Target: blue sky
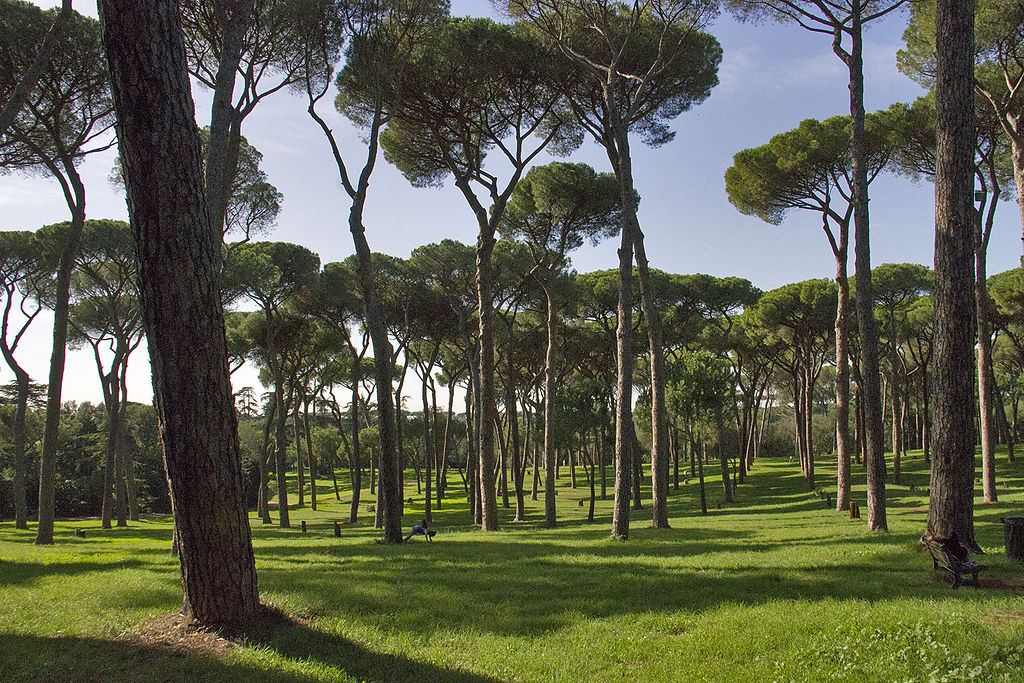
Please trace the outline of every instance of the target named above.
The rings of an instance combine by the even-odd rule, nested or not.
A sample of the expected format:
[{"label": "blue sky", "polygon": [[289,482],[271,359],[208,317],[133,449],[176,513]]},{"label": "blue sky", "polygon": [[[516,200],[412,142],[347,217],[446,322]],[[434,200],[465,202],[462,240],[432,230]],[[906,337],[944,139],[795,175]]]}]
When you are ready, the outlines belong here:
[{"label": "blue sky", "polygon": [[[791,213],[779,227],[739,214],[726,199],[723,176],[737,151],[766,143],[773,135],[794,128],[801,120],[849,113],[846,68],[831,51],[830,38],[791,25],[739,23],[724,15],[709,29],[724,47],[719,83],[707,101],[674,121],[675,141],[654,150],[634,144],[634,175],[641,196],[640,217],[652,266],[672,272],[743,276],[765,290],[790,282],[835,275],[834,261],[816,216]],[[264,155],[264,169],[285,198],[277,229],[266,238],[300,243],[320,254],[322,262],[341,260],[353,252],[346,224],[348,205],[322,133],[305,112],[305,101],[280,92],[261,103],[243,125],[243,133]],[[476,224],[461,194],[450,185],[440,189],[415,189],[382,159],[372,179],[366,214],[367,237],[373,250],[405,257],[416,246],[450,237],[469,243],[475,242]],[[909,262],[929,264],[933,261],[934,195],[932,184],[883,175],[871,185],[872,263]],[[916,98],[922,89],[897,71],[895,60],[907,18],[897,14],[868,29],[865,38],[866,108],[871,111]],[[68,218],[57,184],[37,178],[0,175],[0,211],[3,229],[29,229]],[[107,152],[82,167],[87,189],[87,213],[90,218],[126,218],[124,199],[106,181],[114,154]],[[990,274],[1019,265],[1021,252],[1019,214],[1010,202],[1001,207],[989,251]],[[97,401],[101,391],[90,355],[75,353],[65,380],[66,398]],[[49,350],[49,321],[39,320],[27,350],[29,371],[37,381],[45,377]],[[615,244],[587,245],[572,257],[579,271],[616,267]],[[362,149],[358,134],[326,104],[320,110],[331,123],[347,157],[358,163]],[[133,400],[148,400],[151,394],[144,348],[136,352],[129,393]],[[571,159],[609,170],[602,150],[589,140]],[[488,0],[453,0],[453,15],[490,15]],[[195,88],[197,119],[201,125],[209,120],[209,93]],[[237,385],[254,384],[255,374],[242,370]],[[93,5],[76,1],[77,8],[95,16]],[[2,368],[0,381],[10,381],[10,371]]]}]

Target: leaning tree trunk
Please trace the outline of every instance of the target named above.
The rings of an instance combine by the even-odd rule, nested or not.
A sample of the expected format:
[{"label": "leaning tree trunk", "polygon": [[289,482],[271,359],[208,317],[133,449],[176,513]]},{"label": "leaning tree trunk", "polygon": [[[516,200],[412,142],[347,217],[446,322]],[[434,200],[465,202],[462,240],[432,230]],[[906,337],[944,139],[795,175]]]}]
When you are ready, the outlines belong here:
[{"label": "leaning tree trunk", "polygon": [[[393,350],[387,332],[385,313],[372,268],[370,250],[366,241],[361,217],[365,200],[365,186],[368,181],[369,173],[365,168],[360,183],[362,191],[353,204],[350,214],[350,229],[358,257],[358,269],[364,304],[364,310],[374,353],[375,379],[378,390],[378,415],[380,443],[380,480],[378,488],[378,507],[384,505],[383,518],[385,543],[402,543],[402,522],[403,504],[398,460],[395,409],[390,390],[393,372],[391,361]],[[376,135],[371,139],[376,146]]]},{"label": "leaning tree trunk", "polygon": [[180,554],[185,613],[202,625],[247,625],[255,617],[260,605],[248,517],[244,500],[236,416],[230,381],[219,283],[221,234],[211,224],[204,197],[199,133],[195,124],[177,3],[160,0],[101,0],[100,7],[118,125],[119,147],[126,180],[129,212],[135,237],[142,313],[149,344],[155,397]]},{"label": "leaning tree trunk", "polygon": [[943,539],[956,535],[963,544],[976,548],[973,523],[973,494],[975,451],[974,418],[974,328],[972,324],[973,233],[975,220],[973,201],[974,172],[973,29],[974,0],[938,0],[936,21],[937,51],[936,107],[937,115],[934,361],[934,404],[931,478],[928,532]]},{"label": "leaning tree trunk", "polygon": [[870,240],[867,173],[868,169],[864,126],[865,122],[862,31],[861,14],[855,6],[850,32],[852,43],[847,62],[850,77],[852,184],[852,200],[854,207],[855,239],[855,278],[857,317],[860,340],[860,390],[864,411],[864,427],[866,452],[868,527],[873,530],[887,530],[885,483],[884,438],[878,355],[878,339],[877,324],[873,314],[870,253]]},{"label": "leaning tree trunk", "polygon": [[67,233],[60,258],[54,292],[54,322],[45,419],[39,476],[38,521],[35,543],[41,545],[52,544],[55,518],[55,497],[56,457],[61,406],[62,385],[66,354],[71,277],[85,220],[85,190],[80,178],[73,167],[69,167],[68,178],[74,190],[75,200],[70,228]]}]

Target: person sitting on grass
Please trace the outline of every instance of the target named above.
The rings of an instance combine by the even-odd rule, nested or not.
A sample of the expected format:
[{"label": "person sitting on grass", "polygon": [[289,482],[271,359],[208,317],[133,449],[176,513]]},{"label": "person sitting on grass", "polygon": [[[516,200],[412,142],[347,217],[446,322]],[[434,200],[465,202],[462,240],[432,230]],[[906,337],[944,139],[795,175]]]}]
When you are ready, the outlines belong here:
[{"label": "person sitting on grass", "polygon": [[410,533],[404,540],[404,542],[409,542],[413,536],[419,534],[424,535],[427,541],[431,541],[436,532],[435,530],[427,528],[427,520],[425,519],[419,524],[414,524]]}]

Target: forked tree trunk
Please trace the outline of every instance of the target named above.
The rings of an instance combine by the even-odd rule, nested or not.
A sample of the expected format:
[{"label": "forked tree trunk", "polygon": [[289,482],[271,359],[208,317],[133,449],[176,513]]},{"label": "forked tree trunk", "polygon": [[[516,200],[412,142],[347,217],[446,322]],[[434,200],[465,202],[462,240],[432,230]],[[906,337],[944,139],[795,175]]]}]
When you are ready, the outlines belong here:
[{"label": "forked tree trunk", "polygon": [[972,297],[974,208],[974,154],[973,45],[974,5],[973,0],[938,0],[936,16],[937,54],[936,105],[937,115],[937,152],[936,179],[934,408],[931,477],[928,532],[943,539],[956,535],[963,544],[976,548],[973,523],[973,493],[975,450],[974,419],[974,327],[970,324],[974,302]]},{"label": "forked tree trunk", "polygon": [[185,614],[206,626],[250,624],[260,607],[256,572],[244,499],[236,417],[230,383],[219,283],[221,234],[211,224],[204,198],[199,134],[195,124],[177,3],[160,0],[101,0],[100,7],[118,125],[119,148],[124,167],[132,227],[135,234],[141,305],[149,346],[155,396],[180,553]]}]

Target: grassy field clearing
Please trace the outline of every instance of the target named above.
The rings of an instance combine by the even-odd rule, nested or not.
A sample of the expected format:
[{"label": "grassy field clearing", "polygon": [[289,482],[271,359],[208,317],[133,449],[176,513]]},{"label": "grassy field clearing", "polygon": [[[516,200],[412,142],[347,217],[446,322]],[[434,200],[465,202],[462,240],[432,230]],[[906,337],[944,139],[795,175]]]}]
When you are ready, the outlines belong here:
[{"label": "grassy field clearing", "polygon": [[[1010,469],[1000,454],[1000,504],[975,508],[978,540],[988,554],[982,589],[952,589],[915,547],[925,524],[927,469],[917,453],[908,459],[903,486],[889,485],[889,534],[873,534],[804,489],[796,464],[761,461],[739,490],[737,504],[717,510],[720,481],[708,479],[711,514],[701,517],[693,480],[672,494],[671,531],[649,529],[649,502],[635,514],[630,542],[609,541],[611,501],[598,501],[596,522],[586,522],[588,488],[568,489],[568,472],[562,472],[558,529],[542,530],[543,508],[529,500],[529,520],[515,525],[505,509],[502,532],[485,535],[469,527],[465,498],[446,500],[434,517],[438,534],[433,544],[420,537],[400,547],[378,545],[365,504],[359,525],[342,525],[342,538],[333,537],[334,520],[345,520],[348,506],[323,485],[320,510],[293,509],[291,531],[263,525],[253,516],[254,542],[263,600],[285,611],[293,620],[236,644],[209,636],[178,641],[180,630],[160,627],[181,606],[178,564],[169,554],[170,520],[149,518],[126,529],[100,530],[98,519],[60,523],[54,547],[34,547],[34,534],[0,523],[0,680],[405,680],[410,681],[803,680],[1024,680],[1024,567],[1004,558],[1001,515],[1024,514],[1024,468]],[[421,495],[406,507],[407,527],[422,516]],[[465,495],[457,473],[452,473],[451,494]],[[823,466],[818,482],[835,484]],[[414,480],[406,484],[406,497],[415,496]]]}]

